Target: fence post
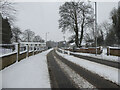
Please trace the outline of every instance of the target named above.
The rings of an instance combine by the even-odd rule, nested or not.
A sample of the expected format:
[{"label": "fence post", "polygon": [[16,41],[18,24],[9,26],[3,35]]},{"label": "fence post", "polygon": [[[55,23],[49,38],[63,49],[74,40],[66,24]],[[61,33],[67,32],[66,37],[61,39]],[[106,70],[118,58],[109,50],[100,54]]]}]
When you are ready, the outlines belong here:
[{"label": "fence post", "polygon": [[109,56],[110,54],[110,46],[109,48]]},{"label": "fence post", "polygon": [[70,55],[70,51],[68,49],[68,55]]},{"label": "fence post", "polygon": [[62,52],[64,55],[65,50],[63,48]]},{"label": "fence post", "polygon": [[110,47],[107,47],[107,55],[110,55]]},{"label": "fence post", "polygon": [[37,55],[39,52],[39,44],[37,44]]},{"label": "fence post", "polygon": [[27,43],[27,57],[29,57],[29,45]]},{"label": "fence post", "polygon": [[19,60],[20,48],[20,44],[18,44],[18,60]]},{"label": "fence post", "polygon": [[34,56],[36,52],[35,53],[36,48],[36,44],[34,44]]},{"label": "fence post", "polygon": [[18,43],[16,43],[16,47],[17,55],[17,60],[15,61],[19,61],[19,57],[20,51],[20,44]]},{"label": "fence post", "polygon": [[40,52],[40,43],[39,45],[39,54]]},{"label": "fence post", "polygon": [[32,44],[33,56],[34,54],[34,44]]},{"label": "fence post", "polygon": [[[2,70],[2,58],[0,57],[0,70]],[[1,80],[3,80],[1,79]],[[0,77],[1,78],[1,77]]]}]

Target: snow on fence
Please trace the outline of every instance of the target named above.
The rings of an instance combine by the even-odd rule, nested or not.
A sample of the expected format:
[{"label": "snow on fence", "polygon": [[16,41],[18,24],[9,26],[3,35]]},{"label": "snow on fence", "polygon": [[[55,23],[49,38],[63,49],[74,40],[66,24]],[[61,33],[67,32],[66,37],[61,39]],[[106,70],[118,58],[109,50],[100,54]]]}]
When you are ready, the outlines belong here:
[{"label": "snow on fence", "polygon": [[0,53],[1,51],[0,55],[0,59],[1,57],[0,62],[0,70],[14,63],[15,62],[16,62],[17,57],[17,53],[16,44],[0,44]]},{"label": "snow on fence", "polygon": [[0,62],[0,70],[1,70],[10,65],[11,65],[17,61],[19,61],[23,60],[23,59],[28,57],[39,53],[47,49],[46,46],[39,43],[33,44],[35,43],[29,44],[31,43],[25,44],[27,43],[23,43],[19,44],[1,44],[0,47],[1,52],[0,59],[1,57]]},{"label": "snow on fence", "polygon": [[0,44],[0,56],[4,55],[8,53],[11,53],[15,51],[15,44]]},{"label": "snow on fence", "polygon": [[107,55],[120,56],[120,47],[107,47]]},{"label": "snow on fence", "polygon": [[25,53],[23,52],[27,52],[27,45],[23,44],[20,44],[20,54]]},{"label": "snow on fence", "polygon": [[27,49],[28,51],[27,47],[28,48],[26,44],[19,44],[18,49],[19,47],[19,49],[18,61],[20,61],[25,58],[27,57]]},{"label": "snow on fence", "polygon": [[77,49],[79,48],[75,49],[64,49],[67,50],[74,52],[89,53],[96,54],[96,48],[97,50],[97,54],[101,54],[103,50],[102,51],[102,47],[96,47],[98,48],[92,47],[88,48],[81,48]]}]

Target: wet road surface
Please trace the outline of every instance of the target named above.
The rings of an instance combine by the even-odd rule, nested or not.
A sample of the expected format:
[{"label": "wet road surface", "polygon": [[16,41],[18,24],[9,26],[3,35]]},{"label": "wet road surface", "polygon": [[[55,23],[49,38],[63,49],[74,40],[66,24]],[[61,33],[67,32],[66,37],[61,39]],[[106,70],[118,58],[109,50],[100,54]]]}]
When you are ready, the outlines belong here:
[{"label": "wet road surface", "polygon": [[113,83],[112,82],[105,79],[101,77],[100,76],[93,73],[73,63],[69,61],[58,55],[57,54],[55,51],[56,50],[54,50],[50,52],[47,56],[49,71],[51,82],[51,87],[54,88],[59,88],[60,90],[64,88],[72,88],[72,90],[75,89],[75,90],[79,90],[82,88],[78,88],[76,84],[75,86],[75,84],[61,68],[59,64],[58,66],[58,64],[54,57],[55,57],[62,62],[68,66],[78,74],[81,76],[90,83],[98,89],[100,89],[109,88],[107,89],[116,88],[116,89],[120,88],[119,86]]}]

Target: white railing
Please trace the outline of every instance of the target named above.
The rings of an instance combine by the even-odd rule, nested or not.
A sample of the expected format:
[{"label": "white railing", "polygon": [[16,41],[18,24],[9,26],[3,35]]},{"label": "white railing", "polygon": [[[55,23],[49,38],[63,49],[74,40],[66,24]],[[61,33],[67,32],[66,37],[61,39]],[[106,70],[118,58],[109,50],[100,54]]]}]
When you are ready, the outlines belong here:
[{"label": "white railing", "polygon": [[[46,49],[46,44],[45,43],[38,43],[38,42],[21,42],[19,43],[19,47],[18,47],[18,43],[14,43],[14,44],[0,44],[0,57],[5,56],[5,55],[8,55],[12,53],[14,53],[17,52],[18,53],[18,50],[19,50],[19,54],[25,53],[24,52],[36,52],[36,51],[42,51]],[[28,48],[29,47],[29,49]],[[18,49],[19,48],[19,49]]]},{"label": "white railing", "polygon": [[16,49],[16,45],[14,44],[0,44],[0,55],[8,54],[9,53],[16,52],[17,50]]}]

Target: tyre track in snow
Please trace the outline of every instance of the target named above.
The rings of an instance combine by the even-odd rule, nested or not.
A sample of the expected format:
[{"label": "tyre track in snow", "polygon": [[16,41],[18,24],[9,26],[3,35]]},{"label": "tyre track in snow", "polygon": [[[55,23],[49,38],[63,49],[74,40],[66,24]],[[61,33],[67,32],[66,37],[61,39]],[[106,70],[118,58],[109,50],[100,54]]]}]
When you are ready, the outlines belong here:
[{"label": "tyre track in snow", "polygon": [[51,87],[53,90],[57,88],[57,90],[62,90],[66,88],[71,88],[73,90],[78,90],[75,85],[73,82],[72,84],[72,82],[65,74],[59,66],[55,60],[53,55],[53,51],[52,50],[49,54],[48,52],[47,58],[48,66],[50,77],[51,83]]},{"label": "tyre track in snow", "polygon": [[71,82],[72,80],[74,84],[75,82],[76,87],[81,88],[97,88],[95,87],[83,78],[73,70],[67,65],[65,64],[60,60],[54,56],[54,57],[56,61],[59,65],[60,67],[64,72],[65,74],[66,72],[66,74],[69,78],[70,80],[71,78]]},{"label": "tyre track in snow", "polygon": [[70,67],[72,68],[70,69],[72,69],[79,74],[85,79],[97,88],[100,89],[110,88],[108,89],[115,88],[113,89],[117,88],[116,89],[120,88],[120,86],[117,85],[113,83],[112,82],[105,79],[101,77],[100,76],[93,73],[77,65],[73,63],[58,55],[55,51],[54,49],[54,55],[64,63]]},{"label": "tyre track in snow", "polygon": [[[120,62],[115,62],[106,60],[93,57],[80,55],[72,53],[69,54],[75,57],[87,60],[98,63],[109,66],[120,69]],[[61,52],[61,50],[57,50],[60,52]],[[65,53],[66,54],[67,54],[66,50]]]}]

